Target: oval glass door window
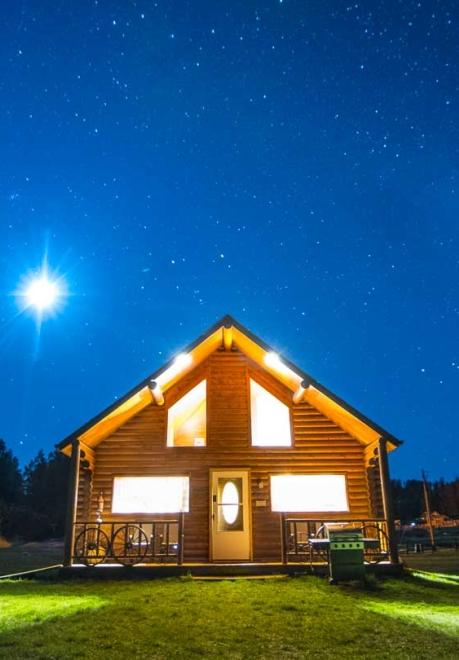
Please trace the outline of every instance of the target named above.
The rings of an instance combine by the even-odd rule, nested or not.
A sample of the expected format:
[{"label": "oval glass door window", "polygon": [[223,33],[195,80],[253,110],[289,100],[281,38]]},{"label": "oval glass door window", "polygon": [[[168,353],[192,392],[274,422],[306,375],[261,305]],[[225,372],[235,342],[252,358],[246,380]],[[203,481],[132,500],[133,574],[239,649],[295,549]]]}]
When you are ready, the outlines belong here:
[{"label": "oval glass door window", "polygon": [[239,511],[239,494],[235,485],[232,481],[228,481],[225,485],[222,492],[222,511],[225,522],[229,525],[233,525],[237,519]]},{"label": "oval glass door window", "polygon": [[227,478],[221,478],[218,484],[218,531],[239,531],[243,529],[242,500],[242,480],[238,478],[229,479]]}]

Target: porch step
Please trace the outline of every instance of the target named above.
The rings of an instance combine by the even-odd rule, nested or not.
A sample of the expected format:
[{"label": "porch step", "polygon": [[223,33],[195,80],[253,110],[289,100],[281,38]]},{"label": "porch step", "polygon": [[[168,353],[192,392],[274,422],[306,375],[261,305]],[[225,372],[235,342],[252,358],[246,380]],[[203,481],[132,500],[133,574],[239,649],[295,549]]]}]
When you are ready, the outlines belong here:
[{"label": "porch step", "polygon": [[273,580],[286,579],[290,576],[287,574],[261,574],[259,575],[220,575],[222,576],[214,575],[192,575],[191,578],[194,581],[227,581],[250,580]]}]

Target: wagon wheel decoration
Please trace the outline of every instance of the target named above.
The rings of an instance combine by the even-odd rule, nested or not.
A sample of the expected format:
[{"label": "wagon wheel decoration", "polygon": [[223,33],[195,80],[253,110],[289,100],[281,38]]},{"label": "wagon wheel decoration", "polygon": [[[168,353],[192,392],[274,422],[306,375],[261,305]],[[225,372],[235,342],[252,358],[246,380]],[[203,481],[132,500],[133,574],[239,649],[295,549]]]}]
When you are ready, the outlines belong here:
[{"label": "wagon wheel decoration", "polygon": [[387,560],[389,556],[389,538],[385,531],[375,524],[371,524],[369,525],[364,525],[363,530],[363,534],[365,538],[365,551],[364,549],[365,560],[370,563],[376,563]]},{"label": "wagon wheel decoration", "polygon": [[126,565],[133,565],[142,562],[146,555],[149,549],[149,543],[146,533],[137,525],[127,524],[117,529],[112,540],[112,553],[114,558],[120,563]]},{"label": "wagon wheel decoration", "polygon": [[109,546],[109,540],[105,532],[98,527],[88,527],[77,536],[75,544],[75,558],[81,560],[85,565],[92,566],[102,563],[105,559],[107,555]]}]

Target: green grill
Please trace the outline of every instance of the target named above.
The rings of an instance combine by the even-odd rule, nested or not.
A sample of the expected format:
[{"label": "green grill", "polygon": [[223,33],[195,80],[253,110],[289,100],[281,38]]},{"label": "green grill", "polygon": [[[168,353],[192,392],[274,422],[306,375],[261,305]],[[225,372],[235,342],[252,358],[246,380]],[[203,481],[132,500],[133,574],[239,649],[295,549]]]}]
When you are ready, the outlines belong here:
[{"label": "green grill", "polygon": [[329,540],[329,563],[330,579],[331,583],[336,583],[340,581],[363,580],[365,572],[364,561],[364,543],[362,529],[333,529],[328,527],[327,531]]}]

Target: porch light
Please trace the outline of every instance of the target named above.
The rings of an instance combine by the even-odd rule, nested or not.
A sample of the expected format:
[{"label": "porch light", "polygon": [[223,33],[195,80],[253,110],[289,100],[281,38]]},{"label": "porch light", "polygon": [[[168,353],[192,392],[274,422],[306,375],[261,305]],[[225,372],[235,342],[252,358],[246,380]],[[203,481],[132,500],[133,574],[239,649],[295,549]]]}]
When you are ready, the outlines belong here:
[{"label": "porch light", "polygon": [[264,360],[266,365],[274,369],[278,369],[279,370],[283,366],[281,361],[277,353],[271,352],[270,352],[265,355]]},{"label": "porch light", "polygon": [[192,358],[191,354],[185,353],[181,353],[176,356],[170,367],[160,374],[156,380],[157,385],[161,386],[165,385],[192,364]]},{"label": "porch light", "polygon": [[192,360],[192,358],[190,354],[181,353],[175,358],[174,362],[174,366],[179,369],[181,370],[187,367],[191,364]]},{"label": "porch light", "polygon": [[273,352],[268,352],[264,357],[264,361],[266,365],[271,369],[287,377],[292,378],[300,382],[301,380],[300,376],[287,366],[281,359],[277,353]]}]

